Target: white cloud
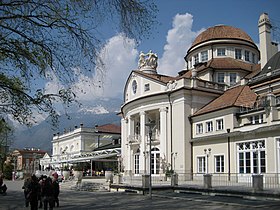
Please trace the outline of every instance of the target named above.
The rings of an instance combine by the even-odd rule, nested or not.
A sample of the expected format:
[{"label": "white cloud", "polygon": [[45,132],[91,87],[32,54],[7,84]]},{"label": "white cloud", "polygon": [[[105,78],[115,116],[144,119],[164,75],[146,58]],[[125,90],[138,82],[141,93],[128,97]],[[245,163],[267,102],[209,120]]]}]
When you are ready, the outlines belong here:
[{"label": "white cloud", "polygon": [[[77,80],[74,86],[78,100],[90,102],[99,97],[105,98],[122,97],[123,93],[123,89],[127,78],[132,70],[137,68],[137,62],[139,54],[136,48],[136,44],[134,40],[126,38],[122,34],[118,34],[107,41],[100,53],[100,55],[103,59],[105,70],[104,74],[100,74],[96,69],[91,75],[83,75],[78,68],[75,70],[77,75],[80,75]],[[184,57],[188,49],[196,36],[204,30],[204,28],[196,32],[192,31],[193,17],[191,14],[185,13],[187,14],[177,14],[173,19],[173,26],[168,32],[166,38],[166,43],[162,57],[159,60],[158,73],[167,75],[176,76],[178,72],[182,70],[185,64]],[[56,92],[61,86],[54,80],[46,85],[47,92]]]},{"label": "white cloud", "polygon": [[169,30],[166,38],[168,43],[164,47],[164,52],[162,58],[159,59],[159,64],[158,71],[159,73],[174,76],[180,71],[184,68],[185,64],[184,57],[188,49],[191,45],[195,37],[205,29],[202,29],[197,32],[192,31],[193,17],[190,13],[182,14],[183,15],[178,14],[174,17],[172,29]]},{"label": "white cloud", "polygon": [[83,75],[80,76],[77,83],[75,84],[76,90],[80,90],[77,93],[79,100],[90,101],[97,97],[122,97],[124,85],[128,76],[133,68],[134,70],[137,67],[136,58],[138,56],[138,52],[136,49],[136,43],[132,40],[124,37],[123,35],[119,34],[109,39],[102,50],[101,49],[100,55],[103,59],[105,71],[104,74],[98,73],[97,69],[95,75],[91,75],[91,77]]}]

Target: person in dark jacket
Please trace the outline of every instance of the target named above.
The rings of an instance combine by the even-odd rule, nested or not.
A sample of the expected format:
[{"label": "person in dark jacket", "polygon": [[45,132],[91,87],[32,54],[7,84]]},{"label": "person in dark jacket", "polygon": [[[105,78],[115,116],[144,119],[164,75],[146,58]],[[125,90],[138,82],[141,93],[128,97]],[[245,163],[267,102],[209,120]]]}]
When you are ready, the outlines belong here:
[{"label": "person in dark jacket", "polygon": [[1,194],[6,195],[7,187],[4,183],[3,175],[1,173],[0,175],[0,192]]},{"label": "person in dark jacket", "polygon": [[37,177],[34,175],[31,176],[31,181],[28,186],[28,190],[27,199],[29,200],[30,204],[31,210],[38,210],[38,197],[40,193],[40,185],[39,185]]},{"label": "person in dark jacket", "polygon": [[52,183],[54,191],[54,208],[56,204],[58,208],[59,206],[59,198],[58,198],[60,191],[58,178],[58,174],[55,172],[53,175],[53,181]]},{"label": "person in dark jacket", "polygon": [[53,210],[54,196],[54,191],[52,183],[52,179],[49,177],[45,178],[43,178],[41,193],[42,198],[43,200],[44,210],[48,210],[48,206],[49,208],[49,210]]},{"label": "person in dark jacket", "polygon": [[28,187],[31,182],[31,177],[30,175],[26,175],[24,181],[24,185],[23,183],[22,189],[24,190],[25,206],[25,207],[29,207],[29,198],[28,200],[27,196],[29,192],[29,191]]}]

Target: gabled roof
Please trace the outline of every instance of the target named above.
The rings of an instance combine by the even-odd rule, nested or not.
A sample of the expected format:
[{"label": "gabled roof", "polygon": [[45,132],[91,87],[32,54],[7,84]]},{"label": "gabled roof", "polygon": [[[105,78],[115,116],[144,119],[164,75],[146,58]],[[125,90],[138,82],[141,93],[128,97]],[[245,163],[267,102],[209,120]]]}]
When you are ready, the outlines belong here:
[{"label": "gabled roof", "polygon": [[104,124],[106,125],[96,126],[95,129],[96,129],[98,133],[110,133],[121,134],[121,127],[117,125],[113,124]]},{"label": "gabled roof", "polygon": [[193,116],[195,116],[211,112],[216,111],[227,108],[237,106],[252,107],[254,104],[257,98],[257,94],[256,94],[251,90],[249,86],[243,86],[243,85],[228,90],[222,95],[211,102],[196,112]]}]

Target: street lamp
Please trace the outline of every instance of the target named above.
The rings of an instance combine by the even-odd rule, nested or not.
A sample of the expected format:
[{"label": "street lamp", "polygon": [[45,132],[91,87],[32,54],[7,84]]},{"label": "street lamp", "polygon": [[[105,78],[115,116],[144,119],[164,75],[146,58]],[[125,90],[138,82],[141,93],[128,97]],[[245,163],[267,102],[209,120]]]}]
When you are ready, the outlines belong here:
[{"label": "street lamp", "polygon": [[[173,160],[173,172],[172,173],[176,172],[175,171],[175,160],[177,156],[177,152],[173,152],[172,151],[171,156]],[[171,159],[171,161],[172,161],[172,160]]]},{"label": "street lamp", "polygon": [[152,178],[151,180],[152,176],[152,164],[151,149],[152,139],[152,135],[153,129],[154,129],[156,124],[155,123],[154,121],[150,121],[150,122],[145,124],[145,126],[147,126],[149,130],[149,141],[150,139],[149,148],[149,160],[150,158],[149,165],[149,172],[150,170],[149,175],[149,195],[151,199],[152,197]]},{"label": "street lamp", "polygon": [[206,149],[204,149],[204,152],[206,156],[207,160],[205,161],[207,161],[207,165],[205,166],[207,166],[206,171],[207,174],[209,174],[208,163],[208,159],[211,153],[211,148],[208,148],[208,150]]},{"label": "street lamp", "polygon": [[228,148],[228,180],[229,182],[231,178],[230,177],[230,138],[229,133],[230,135],[230,130],[228,127],[227,132],[228,136],[227,134]]}]

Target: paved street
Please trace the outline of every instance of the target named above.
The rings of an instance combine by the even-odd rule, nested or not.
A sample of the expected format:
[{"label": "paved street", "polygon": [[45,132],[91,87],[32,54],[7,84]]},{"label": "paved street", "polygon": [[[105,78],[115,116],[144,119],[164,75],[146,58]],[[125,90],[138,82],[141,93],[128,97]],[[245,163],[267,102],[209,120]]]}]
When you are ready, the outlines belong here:
[{"label": "paved street", "polygon": [[[280,201],[268,200],[249,200],[232,197],[209,196],[198,194],[178,194],[171,192],[156,192],[153,196],[152,200],[147,196],[132,193],[108,192],[96,192],[76,191],[70,190],[62,185],[61,189],[60,200],[61,207],[57,208],[62,210],[91,209],[98,209],[102,210],[115,209],[138,209],[136,210],[147,209],[157,210],[166,209],[174,209],[178,210],[185,209],[233,209],[237,210],[242,209],[279,209],[280,205]],[[18,181],[14,182],[10,181],[6,181],[8,188],[8,194],[5,196],[0,196],[0,210],[12,210],[29,209],[24,207],[23,192],[21,188],[23,181]]]}]

